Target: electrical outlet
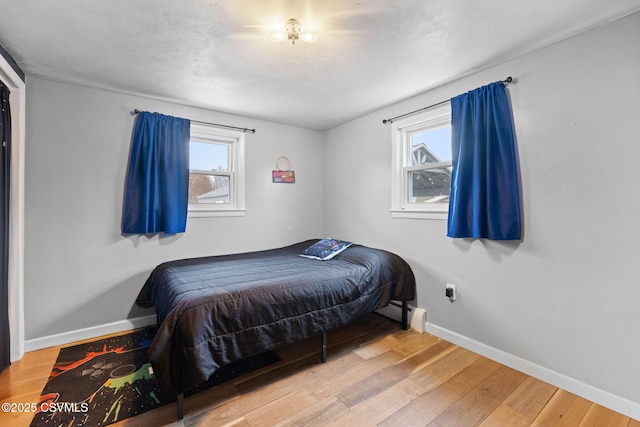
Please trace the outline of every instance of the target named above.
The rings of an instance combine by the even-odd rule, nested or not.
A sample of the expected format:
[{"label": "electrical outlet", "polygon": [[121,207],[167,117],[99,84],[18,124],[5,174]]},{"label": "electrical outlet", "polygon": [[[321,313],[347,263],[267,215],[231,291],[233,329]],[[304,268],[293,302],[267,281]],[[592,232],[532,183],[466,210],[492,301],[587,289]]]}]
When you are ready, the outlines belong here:
[{"label": "electrical outlet", "polygon": [[451,302],[455,301],[457,296],[456,293],[456,285],[447,283],[445,289],[445,295]]}]

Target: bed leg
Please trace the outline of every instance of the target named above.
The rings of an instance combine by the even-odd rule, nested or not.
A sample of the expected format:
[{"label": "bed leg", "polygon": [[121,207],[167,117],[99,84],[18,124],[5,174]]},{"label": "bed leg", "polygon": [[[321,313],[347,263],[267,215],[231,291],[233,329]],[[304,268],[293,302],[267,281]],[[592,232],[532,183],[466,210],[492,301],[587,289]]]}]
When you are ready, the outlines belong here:
[{"label": "bed leg", "polygon": [[184,417],[184,395],[185,394],[181,393],[177,396],[177,419],[181,421]]},{"label": "bed leg", "polygon": [[326,332],[323,332],[321,338],[321,362],[324,363],[326,362],[326,351],[327,347],[326,340]]},{"label": "bed leg", "polygon": [[402,302],[402,329],[404,330],[408,330],[408,303],[405,299]]}]

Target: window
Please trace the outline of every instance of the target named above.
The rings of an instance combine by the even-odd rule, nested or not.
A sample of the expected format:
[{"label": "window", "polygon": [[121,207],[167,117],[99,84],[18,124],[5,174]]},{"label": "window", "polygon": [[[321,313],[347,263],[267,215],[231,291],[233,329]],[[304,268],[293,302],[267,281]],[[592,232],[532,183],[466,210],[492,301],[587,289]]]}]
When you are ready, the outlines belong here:
[{"label": "window", "polygon": [[394,122],[392,126],[393,161],[392,190],[392,218],[423,218],[446,219],[447,215],[451,182],[452,163],[451,146],[451,122],[450,103],[442,105]]},{"label": "window", "polygon": [[244,215],[244,132],[221,129],[215,127],[191,122],[189,169],[189,217],[216,216],[237,216]]}]

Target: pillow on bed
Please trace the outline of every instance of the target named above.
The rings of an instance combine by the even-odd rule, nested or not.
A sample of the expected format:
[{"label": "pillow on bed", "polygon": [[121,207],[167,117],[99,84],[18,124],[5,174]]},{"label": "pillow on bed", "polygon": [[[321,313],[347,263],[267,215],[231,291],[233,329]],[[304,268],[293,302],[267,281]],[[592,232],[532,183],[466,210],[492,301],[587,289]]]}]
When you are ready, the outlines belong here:
[{"label": "pillow on bed", "polygon": [[354,243],[329,238],[328,239],[324,239],[317,242],[303,251],[300,256],[313,259],[322,260],[329,260],[352,245]]}]

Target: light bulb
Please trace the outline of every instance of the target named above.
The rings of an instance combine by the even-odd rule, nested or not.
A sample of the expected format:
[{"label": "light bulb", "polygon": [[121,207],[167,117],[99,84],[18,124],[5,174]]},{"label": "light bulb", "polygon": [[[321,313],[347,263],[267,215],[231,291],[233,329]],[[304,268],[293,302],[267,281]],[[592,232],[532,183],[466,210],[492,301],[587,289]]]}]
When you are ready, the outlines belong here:
[{"label": "light bulb", "polygon": [[284,41],[288,39],[288,34],[285,32],[279,31],[275,31],[271,33],[271,40],[275,42]]},{"label": "light bulb", "polygon": [[318,38],[316,33],[300,33],[299,35],[299,39],[305,42],[312,43],[318,42],[317,41]]}]

